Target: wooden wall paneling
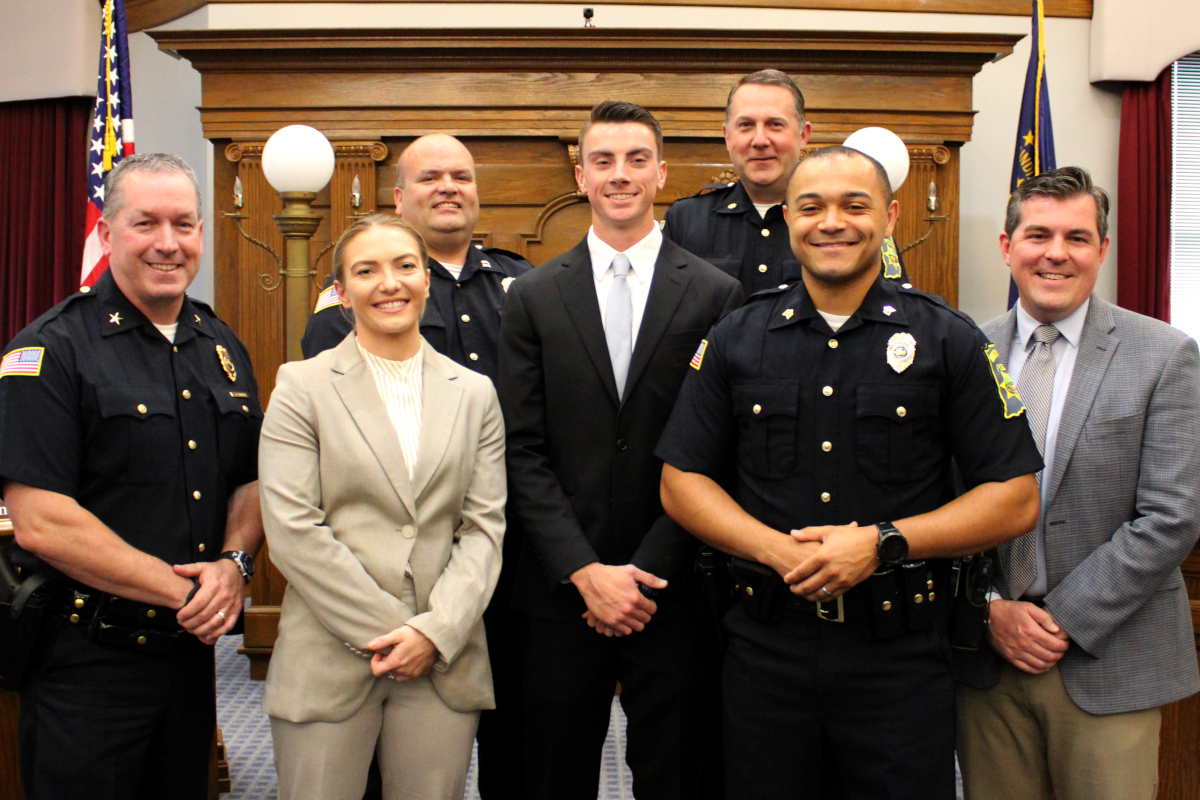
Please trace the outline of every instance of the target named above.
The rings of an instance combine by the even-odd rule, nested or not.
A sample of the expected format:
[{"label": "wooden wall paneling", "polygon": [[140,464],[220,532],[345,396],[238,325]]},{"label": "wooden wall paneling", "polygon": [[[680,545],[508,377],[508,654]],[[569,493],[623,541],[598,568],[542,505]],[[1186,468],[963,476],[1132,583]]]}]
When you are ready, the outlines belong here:
[{"label": "wooden wall paneling", "polygon": [[[1030,15],[1030,4],[1021,0],[656,0],[656,5],[758,7],[771,8],[945,13],[1026,16]],[[209,0],[126,0],[128,27],[131,33],[166,23],[209,4]],[[1051,17],[1092,18],[1094,0],[1046,0],[1045,15]],[[261,3],[296,3],[297,0],[212,0],[212,4]],[[302,2],[419,2],[423,0],[298,0]],[[608,0],[613,4],[644,4],[646,0]],[[506,0],[510,2],[545,2],[545,0]],[[449,2],[478,2],[478,0],[445,0]]]},{"label": "wooden wall paneling", "polygon": [[[1197,757],[1197,749],[1200,742],[1200,694],[1163,707],[1159,768],[1159,800],[1194,800],[1200,797],[1200,761]],[[1198,545],[1184,562],[1182,569],[1189,596],[1193,631],[1195,636],[1198,662],[1200,659],[1200,545]]]}]

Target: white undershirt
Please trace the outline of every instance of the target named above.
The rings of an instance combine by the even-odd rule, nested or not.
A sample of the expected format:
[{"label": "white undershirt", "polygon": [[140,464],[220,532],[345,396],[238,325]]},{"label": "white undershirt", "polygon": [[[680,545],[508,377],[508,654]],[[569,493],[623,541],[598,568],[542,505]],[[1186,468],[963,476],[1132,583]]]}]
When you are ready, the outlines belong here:
[{"label": "white undershirt", "polygon": [[764,220],[769,210],[775,206],[782,204],[778,203],[768,203],[764,204],[752,203],[760,215]]},{"label": "white undershirt", "polygon": [[155,326],[169,342],[174,342],[177,332],[178,322],[167,325],[162,325],[155,323]]},{"label": "white undershirt", "polygon": [[851,315],[838,315],[825,312],[818,310],[818,312],[825,320],[829,325],[832,330],[836,333],[845,322],[849,320]]},{"label": "white undershirt", "polygon": [[[635,347],[663,237],[660,226],[655,224],[646,236],[624,252],[632,264],[627,279],[632,307],[631,312],[632,343]],[[599,238],[590,228],[587,239],[602,323],[606,318],[607,300],[614,278],[612,263],[618,252]]]},{"label": "white undershirt", "polygon": [[438,261],[452,276],[457,282],[465,265],[452,264],[441,261]]},{"label": "white undershirt", "polygon": [[358,343],[358,349],[371,373],[380,396],[383,400],[388,414],[399,440],[410,480],[412,480],[418,452],[422,413],[422,381],[423,351],[419,349],[415,356],[406,360],[398,361],[382,358],[371,354]]}]

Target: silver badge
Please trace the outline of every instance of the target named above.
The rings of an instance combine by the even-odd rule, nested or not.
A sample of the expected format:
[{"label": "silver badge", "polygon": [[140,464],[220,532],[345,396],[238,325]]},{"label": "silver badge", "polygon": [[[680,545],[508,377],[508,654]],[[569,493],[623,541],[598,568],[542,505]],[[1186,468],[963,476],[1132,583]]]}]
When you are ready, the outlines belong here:
[{"label": "silver badge", "polygon": [[912,335],[906,332],[892,334],[887,343],[887,364],[898,373],[905,371],[912,363],[915,356],[916,341]]},{"label": "silver badge", "polygon": [[509,287],[515,278],[511,277],[507,277],[502,280],[501,285],[504,292],[507,293]]}]

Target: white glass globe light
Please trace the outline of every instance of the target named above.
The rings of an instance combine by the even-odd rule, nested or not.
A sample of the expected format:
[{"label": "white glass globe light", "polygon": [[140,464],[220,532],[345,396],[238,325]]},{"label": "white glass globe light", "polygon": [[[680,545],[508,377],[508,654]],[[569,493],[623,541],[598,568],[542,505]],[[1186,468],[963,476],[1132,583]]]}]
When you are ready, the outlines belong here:
[{"label": "white glass globe light", "polygon": [[885,168],[893,192],[897,191],[904,182],[909,171],[910,164],[908,151],[902,140],[890,130],[880,127],[867,127],[854,132],[844,141],[844,146],[852,148],[872,157]]},{"label": "white glass globe light", "polygon": [[262,155],[262,166],[265,177],[277,192],[320,192],[329,182],[335,169],[335,157],[333,148],[327,139],[320,131],[305,125],[290,125],[276,131],[265,144]]}]

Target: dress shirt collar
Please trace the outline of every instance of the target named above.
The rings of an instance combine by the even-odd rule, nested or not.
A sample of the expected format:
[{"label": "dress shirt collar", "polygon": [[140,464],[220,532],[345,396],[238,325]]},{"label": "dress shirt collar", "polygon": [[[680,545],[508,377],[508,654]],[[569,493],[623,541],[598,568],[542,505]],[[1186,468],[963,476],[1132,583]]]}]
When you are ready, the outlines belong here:
[{"label": "dress shirt collar", "polygon": [[[660,224],[655,223],[647,235],[624,252],[631,262],[631,270],[640,284],[647,284],[652,275],[663,240]],[[617,251],[598,237],[593,228],[589,228],[587,240],[595,282],[599,283],[609,271]]]},{"label": "dress shirt collar", "polygon": [[[1077,348],[1080,343],[1083,329],[1090,303],[1090,296],[1080,307],[1067,317],[1053,324],[1059,331],[1061,336],[1072,347]],[[1023,349],[1028,350],[1035,331],[1042,323],[1032,317],[1018,302],[1017,307],[1017,339]]]}]

